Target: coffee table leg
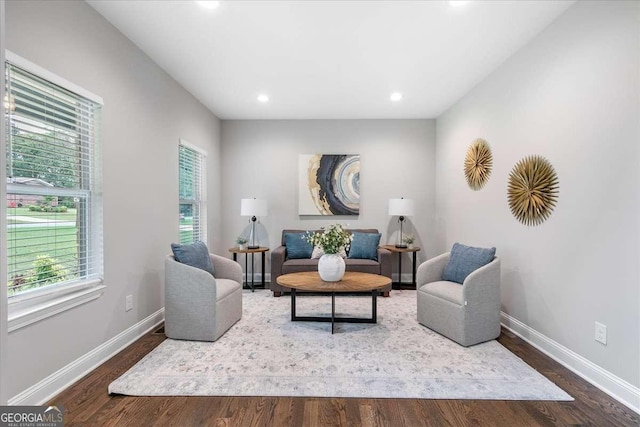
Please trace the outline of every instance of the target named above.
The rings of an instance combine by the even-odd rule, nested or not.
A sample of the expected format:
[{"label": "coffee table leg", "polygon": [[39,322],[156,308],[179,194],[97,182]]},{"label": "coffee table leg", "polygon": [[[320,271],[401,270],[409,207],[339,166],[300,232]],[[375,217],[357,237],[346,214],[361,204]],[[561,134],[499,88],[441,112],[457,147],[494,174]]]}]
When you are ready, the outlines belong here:
[{"label": "coffee table leg", "polygon": [[336,317],[335,300],[336,292],[326,292],[325,295],[330,293],[332,299],[331,316],[297,316],[296,311],[296,292],[295,288],[290,288],[291,294],[291,321],[306,321],[331,322],[331,333],[334,334],[335,330],[335,324],[340,322],[347,323],[377,323],[377,298],[380,292],[376,289],[372,290],[372,310],[371,317]]},{"label": "coffee table leg", "polygon": [[335,315],[335,292],[332,292],[332,308],[331,327],[331,331],[333,335],[334,333]]},{"label": "coffee table leg", "polygon": [[379,290],[375,289],[372,292],[372,317],[373,323],[377,323],[377,301],[378,291]]}]

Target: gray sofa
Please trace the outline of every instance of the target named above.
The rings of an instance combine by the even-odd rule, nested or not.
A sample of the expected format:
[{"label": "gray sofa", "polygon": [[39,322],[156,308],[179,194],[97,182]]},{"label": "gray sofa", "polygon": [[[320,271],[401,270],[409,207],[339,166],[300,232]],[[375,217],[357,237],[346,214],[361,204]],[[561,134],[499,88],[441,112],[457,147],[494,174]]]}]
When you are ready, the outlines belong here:
[{"label": "gray sofa", "polygon": [[[277,284],[277,279],[280,275],[297,272],[312,271],[317,271],[318,259],[288,259],[286,250],[285,239],[285,233],[305,232],[309,230],[302,230],[286,229],[282,231],[281,246],[274,249],[271,253],[271,278],[270,287],[275,297],[281,296],[283,292],[287,292],[291,289]],[[345,259],[346,271],[352,271],[383,275],[390,278],[392,269],[391,262],[391,252],[385,249],[378,248],[378,260],[360,259]],[[355,232],[364,233],[378,233],[378,229],[350,229],[346,230],[351,233]],[[391,289],[391,285],[381,289],[383,296],[388,297]],[[320,232],[323,230],[310,230],[316,232]]]}]

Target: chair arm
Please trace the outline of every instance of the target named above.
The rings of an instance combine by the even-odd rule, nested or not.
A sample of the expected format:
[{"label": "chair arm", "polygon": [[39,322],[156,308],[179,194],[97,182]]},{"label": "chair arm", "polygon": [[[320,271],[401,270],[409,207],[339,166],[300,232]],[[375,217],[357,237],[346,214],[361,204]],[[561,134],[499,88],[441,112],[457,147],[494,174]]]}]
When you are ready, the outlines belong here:
[{"label": "chair arm", "polygon": [[442,280],[442,276],[444,269],[448,262],[450,257],[450,253],[445,253],[428,260],[419,265],[416,274],[416,284],[418,289],[424,284]]},{"label": "chair arm", "polygon": [[272,285],[276,283],[276,279],[282,274],[282,267],[286,259],[286,246],[282,245],[274,249],[271,253],[271,281]]},{"label": "chair arm", "polygon": [[379,247],[377,251],[378,259],[380,266],[380,275],[387,277],[391,279],[392,269],[392,255],[390,251],[386,249]]},{"label": "chair arm", "polygon": [[216,293],[215,278],[207,271],[178,262],[171,256],[165,257],[165,304],[168,309],[175,306],[198,307],[205,309],[213,309],[216,301]]},{"label": "chair arm", "polygon": [[501,277],[500,272],[500,259],[496,257],[490,263],[475,270],[466,277],[463,283],[463,299],[469,303],[485,305],[490,304],[500,306],[500,281]]},{"label": "chair arm", "polygon": [[210,257],[214,266],[215,276],[222,279],[230,279],[235,281],[241,284],[243,283],[242,276],[242,269],[239,263],[230,259],[214,254],[210,253]]}]

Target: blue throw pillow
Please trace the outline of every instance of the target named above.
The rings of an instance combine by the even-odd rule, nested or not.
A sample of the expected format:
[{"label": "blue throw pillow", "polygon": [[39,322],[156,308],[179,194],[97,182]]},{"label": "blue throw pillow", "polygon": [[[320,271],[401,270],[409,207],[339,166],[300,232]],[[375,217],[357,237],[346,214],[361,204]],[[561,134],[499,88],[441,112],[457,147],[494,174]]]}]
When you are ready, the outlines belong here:
[{"label": "blue throw pillow", "polygon": [[197,241],[192,244],[184,245],[172,243],[171,248],[173,252],[175,260],[181,263],[204,270],[208,272],[215,277],[215,273],[212,261],[211,260],[207,246],[202,241]]},{"label": "blue throw pillow", "polygon": [[313,245],[302,238],[307,234],[305,233],[299,232],[297,233],[285,233],[285,240],[287,256],[288,259],[310,259],[312,255],[313,249]]},{"label": "blue throw pillow", "polygon": [[378,248],[381,236],[381,233],[363,233],[353,232],[353,239],[351,243],[348,258],[351,259],[365,259],[378,260]]},{"label": "blue throw pillow", "polygon": [[462,284],[467,276],[477,269],[491,262],[495,256],[496,248],[479,248],[467,246],[458,243],[454,243],[448,264],[444,268],[442,280],[456,282]]}]

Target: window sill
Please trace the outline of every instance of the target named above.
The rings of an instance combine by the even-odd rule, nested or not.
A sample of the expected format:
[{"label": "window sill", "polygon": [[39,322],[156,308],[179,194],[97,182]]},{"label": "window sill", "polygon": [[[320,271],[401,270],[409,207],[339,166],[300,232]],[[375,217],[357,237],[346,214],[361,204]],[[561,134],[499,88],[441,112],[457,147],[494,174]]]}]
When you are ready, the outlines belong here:
[{"label": "window sill", "polygon": [[96,299],[102,295],[106,286],[102,284],[102,280],[91,280],[72,287],[55,292],[30,299],[19,299],[15,301],[9,301],[8,330],[10,333],[32,324],[68,310]]}]

